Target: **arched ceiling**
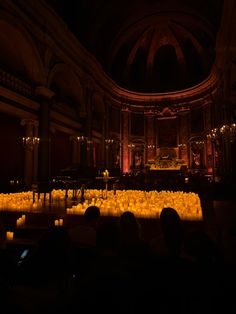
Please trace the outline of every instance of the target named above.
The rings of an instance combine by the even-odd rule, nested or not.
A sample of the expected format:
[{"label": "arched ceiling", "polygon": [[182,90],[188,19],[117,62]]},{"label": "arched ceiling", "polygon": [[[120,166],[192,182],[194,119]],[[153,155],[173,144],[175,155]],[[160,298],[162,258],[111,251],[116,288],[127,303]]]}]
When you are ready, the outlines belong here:
[{"label": "arched ceiling", "polygon": [[128,0],[84,0],[69,2],[65,0],[47,0],[65,21],[84,47],[95,56],[105,71],[119,86],[132,91],[147,93],[156,93],[177,91],[194,86],[204,80],[210,73],[215,60],[215,42],[221,19],[223,0]]}]

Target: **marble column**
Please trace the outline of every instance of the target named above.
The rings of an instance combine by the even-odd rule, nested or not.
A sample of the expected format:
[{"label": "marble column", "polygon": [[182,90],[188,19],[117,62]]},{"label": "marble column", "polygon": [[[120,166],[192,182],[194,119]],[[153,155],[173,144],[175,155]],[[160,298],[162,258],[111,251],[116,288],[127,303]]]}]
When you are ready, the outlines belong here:
[{"label": "marble column", "polygon": [[[26,185],[26,186],[30,188],[32,184],[35,179],[37,172],[38,144],[37,140],[38,136],[38,121],[30,119],[24,119],[21,121],[21,125],[25,126],[25,139],[28,139],[28,144],[25,144],[25,148],[24,169],[24,181]],[[36,141],[33,145],[33,140],[35,137]]]},{"label": "marble column", "polygon": [[223,140],[223,160],[222,175],[223,181],[227,182],[231,182],[233,178],[232,177],[232,173],[233,169],[232,164],[232,152],[231,150],[233,145],[232,144],[230,134],[229,127],[227,127],[226,130],[222,136]]},{"label": "marble column", "polygon": [[70,136],[70,141],[72,141],[72,163],[75,164],[79,164],[80,160],[80,143],[77,138],[77,136],[73,135],[74,136]]},{"label": "marble column", "polygon": [[105,166],[106,168],[110,168],[111,166],[111,146],[109,142],[105,142],[110,138],[109,133],[109,118],[110,120],[109,113],[109,108],[107,103],[106,102],[105,109],[105,117],[104,129],[105,127],[104,134],[104,139],[105,157]]},{"label": "marble column", "polygon": [[40,104],[39,113],[39,131],[40,143],[39,147],[38,172],[38,182],[48,182],[50,178],[51,174],[51,169],[50,151],[51,147],[50,138],[50,108],[52,100],[54,93],[49,89],[43,86],[36,88],[36,93],[38,100]]},{"label": "marble column", "polygon": [[183,160],[184,160],[184,162],[190,166],[190,161],[189,159],[190,153],[188,153],[188,149],[189,151],[191,150],[190,146],[188,142],[189,136],[189,114],[187,113],[180,113],[178,117],[178,122],[179,134],[178,139],[179,137],[179,144],[178,142],[179,148],[179,158]]},{"label": "marble column", "polygon": [[146,142],[145,149],[145,163],[149,160],[154,159],[154,158],[156,154],[156,140],[154,132],[155,117],[153,114],[149,114],[149,113],[145,115],[145,144]]},{"label": "marble column", "polygon": [[[206,141],[206,146],[205,155],[207,172],[213,174],[214,154],[214,150],[212,140],[211,138],[207,138]],[[204,114],[205,120],[204,118],[205,124],[205,129],[209,135],[213,127],[212,126],[212,102],[209,102],[205,104],[204,109]]]},{"label": "marble column", "polygon": [[88,167],[92,167],[93,165],[93,153],[92,130],[92,91],[88,88],[87,87],[86,94],[86,98],[87,104],[86,102],[87,114],[86,124],[85,127],[86,133],[85,135],[87,139],[86,144],[87,152],[86,150],[87,156],[87,165]]},{"label": "marble column", "polygon": [[103,120],[102,127],[102,133],[101,150],[102,153],[101,158],[101,163],[103,167],[106,167],[106,145],[105,141],[106,137],[106,123],[107,117],[106,114]]},{"label": "marble column", "polygon": [[122,147],[121,151],[122,157],[122,165],[121,165],[123,172],[128,172],[130,167],[131,160],[129,158],[129,146],[128,148],[129,140],[130,121],[130,112],[128,108],[126,107],[125,106],[122,110],[122,117],[121,121],[122,125],[121,131],[122,135]]}]

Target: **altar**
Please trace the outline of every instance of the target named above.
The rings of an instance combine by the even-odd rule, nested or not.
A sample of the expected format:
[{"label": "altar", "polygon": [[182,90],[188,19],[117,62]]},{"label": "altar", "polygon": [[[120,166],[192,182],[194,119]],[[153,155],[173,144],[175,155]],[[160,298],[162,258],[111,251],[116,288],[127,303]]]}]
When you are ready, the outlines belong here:
[{"label": "altar", "polygon": [[166,148],[160,150],[158,156],[153,159],[149,160],[145,166],[145,170],[147,179],[151,184],[164,185],[176,185],[182,182],[184,177],[187,175],[187,165],[184,160],[176,157],[176,152],[174,148]]},{"label": "altar", "polygon": [[153,171],[172,171],[176,170],[178,171],[182,171],[187,169],[187,165],[182,160],[176,159],[175,160],[163,159],[164,160],[153,161],[149,161],[145,166],[146,169]]}]

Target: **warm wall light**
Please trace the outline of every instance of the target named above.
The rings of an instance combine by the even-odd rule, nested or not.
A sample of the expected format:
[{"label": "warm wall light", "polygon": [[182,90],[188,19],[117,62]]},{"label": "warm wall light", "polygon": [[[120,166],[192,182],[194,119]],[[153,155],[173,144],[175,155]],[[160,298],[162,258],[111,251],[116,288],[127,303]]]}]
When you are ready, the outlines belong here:
[{"label": "warm wall light", "polygon": [[128,147],[131,149],[135,149],[136,145],[135,147],[135,144],[131,144],[133,143],[129,144],[128,143]]},{"label": "warm wall light", "polygon": [[82,135],[78,136],[77,135],[76,140],[81,143],[87,142],[86,141],[87,139],[88,138]]},{"label": "warm wall light", "polygon": [[108,144],[113,144],[114,142],[114,140],[109,138],[107,139],[105,139],[105,143]]},{"label": "warm wall light", "polygon": [[207,135],[208,136],[206,137],[212,141],[214,141],[220,138],[221,137],[225,139],[228,139],[231,143],[234,142],[234,141],[236,137],[236,124],[234,123],[230,124],[225,124],[220,127],[212,129]]},{"label": "warm wall light", "polygon": [[23,144],[25,147],[31,150],[39,144],[40,140],[40,138],[39,137],[27,136],[29,137],[24,137],[22,138]]}]

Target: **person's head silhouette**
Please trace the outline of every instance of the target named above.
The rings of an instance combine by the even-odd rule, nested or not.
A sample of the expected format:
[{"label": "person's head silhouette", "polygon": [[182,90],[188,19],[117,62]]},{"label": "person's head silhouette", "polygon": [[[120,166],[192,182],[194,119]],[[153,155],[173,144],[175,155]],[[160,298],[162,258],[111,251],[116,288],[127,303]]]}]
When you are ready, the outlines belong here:
[{"label": "person's head silhouette", "polygon": [[181,220],[179,215],[176,210],[170,207],[167,207],[162,209],[160,216],[160,222],[161,230],[165,239],[169,252],[172,255],[177,255],[179,254],[182,243],[183,237],[183,232]]}]

